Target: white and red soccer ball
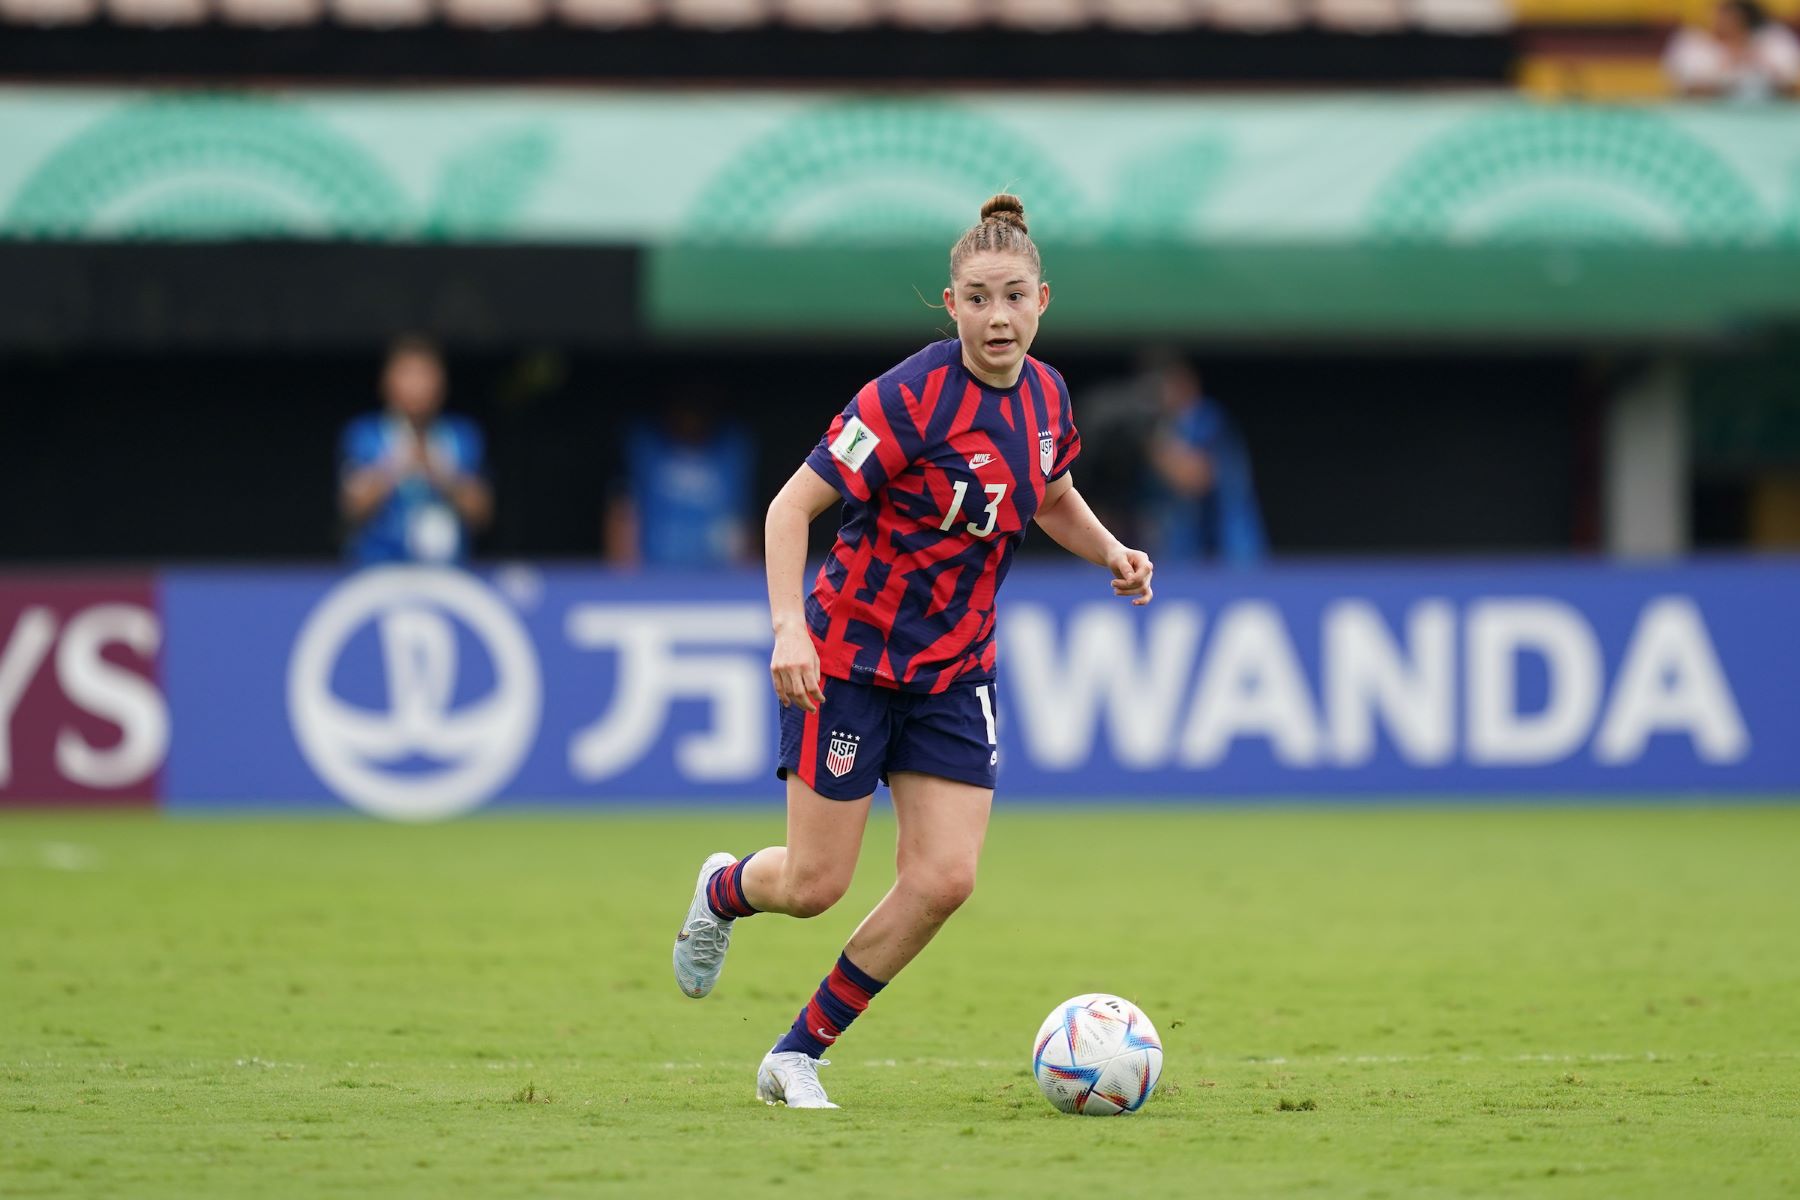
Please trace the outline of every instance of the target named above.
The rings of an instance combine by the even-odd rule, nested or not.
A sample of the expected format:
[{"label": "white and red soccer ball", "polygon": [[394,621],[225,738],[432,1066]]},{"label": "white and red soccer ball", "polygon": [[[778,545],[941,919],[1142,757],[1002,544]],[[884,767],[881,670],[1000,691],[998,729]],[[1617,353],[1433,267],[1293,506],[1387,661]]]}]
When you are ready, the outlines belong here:
[{"label": "white and red soccer ball", "polygon": [[1160,1036],[1148,1017],[1129,1001],[1104,993],[1081,994],[1057,1006],[1047,1017],[1034,1040],[1032,1067],[1038,1086],[1048,1101],[1060,1111],[1083,1115],[1119,1115],[1135,1112],[1145,1104],[1156,1087],[1164,1062]]}]

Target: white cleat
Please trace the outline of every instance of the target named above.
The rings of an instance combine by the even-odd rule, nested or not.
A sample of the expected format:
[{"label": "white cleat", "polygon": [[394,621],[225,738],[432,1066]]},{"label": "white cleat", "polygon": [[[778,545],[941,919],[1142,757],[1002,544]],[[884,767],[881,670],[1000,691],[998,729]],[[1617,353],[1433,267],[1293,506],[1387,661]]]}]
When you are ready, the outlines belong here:
[{"label": "white cleat", "polygon": [[837,1105],[830,1102],[818,1078],[818,1068],[829,1064],[829,1060],[813,1058],[800,1052],[780,1052],[770,1051],[759,1066],[756,1097],[769,1105],[784,1104],[791,1108],[837,1109]]},{"label": "white cleat", "polygon": [[706,899],[706,886],[713,874],[736,861],[735,856],[722,851],[708,857],[702,865],[685,922],[674,943],[673,966],[678,985],[685,994],[693,998],[704,998],[714,988],[720,975],[734,920],[720,920],[713,912]]}]

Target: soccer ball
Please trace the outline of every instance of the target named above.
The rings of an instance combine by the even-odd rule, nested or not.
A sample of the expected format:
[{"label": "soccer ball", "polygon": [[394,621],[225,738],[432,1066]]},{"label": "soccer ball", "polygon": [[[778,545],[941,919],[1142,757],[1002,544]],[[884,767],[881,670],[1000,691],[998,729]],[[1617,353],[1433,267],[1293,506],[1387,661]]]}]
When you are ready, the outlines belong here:
[{"label": "soccer ball", "polygon": [[1058,1005],[1044,1021],[1033,1043],[1032,1071],[1043,1095],[1059,1111],[1084,1115],[1118,1115],[1137,1111],[1148,1100],[1159,1079],[1164,1057],[1159,1035],[1147,1016],[1131,1002],[1102,992],[1079,995]]}]

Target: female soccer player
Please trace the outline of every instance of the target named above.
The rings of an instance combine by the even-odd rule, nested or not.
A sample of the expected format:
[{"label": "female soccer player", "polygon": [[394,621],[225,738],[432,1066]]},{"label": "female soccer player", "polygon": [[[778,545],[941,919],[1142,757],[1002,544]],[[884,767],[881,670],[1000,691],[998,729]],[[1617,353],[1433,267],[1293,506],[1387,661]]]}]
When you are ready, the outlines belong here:
[{"label": "female soccer player", "polygon": [[[1111,570],[1113,592],[1141,606],[1151,601],[1152,563],[1111,536],[1075,489],[1069,470],[1080,449],[1067,389],[1058,372],[1027,354],[1051,296],[1017,196],[992,196],[950,252],[950,285],[942,294],[959,336],[928,346],[862,388],[769,506],[766,524],[766,563],[775,641],[770,673],[783,710],[778,774],[787,786],[787,842],[738,858],[720,852],[706,859],[673,954],[677,982],[690,997],[706,997],[719,977],[735,920],[765,911],[810,918],[829,910],[851,884],[877,778],[889,784],[898,825],[897,880],[857,929],[827,977],[759,1067],[757,1096],[796,1108],[833,1108],[817,1078],[822,1054],[971,894],[991,808],[996,771],[995,596],[1031,520],[1071,553]],[[803,604],[802,589],[809,523],[841,499],[844,514],[834,549]]]}]

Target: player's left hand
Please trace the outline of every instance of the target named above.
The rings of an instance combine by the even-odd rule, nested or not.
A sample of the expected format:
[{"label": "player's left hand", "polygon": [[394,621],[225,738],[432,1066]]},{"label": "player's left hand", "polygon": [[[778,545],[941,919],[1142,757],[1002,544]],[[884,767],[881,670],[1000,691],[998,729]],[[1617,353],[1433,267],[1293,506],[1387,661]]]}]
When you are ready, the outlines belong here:
[{"label": "player's left hand", "polygon": [[1109,556],[1106,564],[1114,577],[1112,584],[1115,595],[1132,598],[1133,605],[1141,606],[1150,603],[1153,596],[1151,584],[1154,565],[1143,551],[1120,547]]}]

